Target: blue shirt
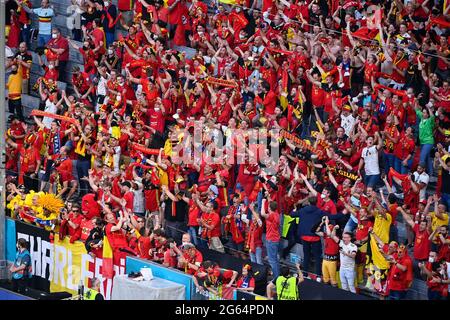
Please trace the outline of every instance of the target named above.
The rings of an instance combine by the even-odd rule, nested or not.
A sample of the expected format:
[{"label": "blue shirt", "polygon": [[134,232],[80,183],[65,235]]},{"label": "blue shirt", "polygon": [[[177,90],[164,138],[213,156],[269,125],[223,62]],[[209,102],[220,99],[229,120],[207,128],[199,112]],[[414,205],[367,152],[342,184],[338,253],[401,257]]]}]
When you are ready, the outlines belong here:
[{"label": "blue shirt", "polygon": [[14,264],[15,267],[19,267],[23,265],[25,265],[26,266],[24,270],[19,271],[12,274],[13,279],[20,279],[24,277],[24,276],[28,276],[30,278],[32,277],[31,270],[31,258],[30,254],[28,250],[25,250],[21,252],[17,252],[16,257]]},{"label": "blue shirt", "polygon": [[38,26],[39,30],[39,34],[46,35],[51,35],[52,26],[51,21],[52,23],[52,18],[55,14],[54,15],[54,10],[51,8],[35,8],[37,9],[32,9],[32,12],[38,16],[39,20],[39,24]]}]

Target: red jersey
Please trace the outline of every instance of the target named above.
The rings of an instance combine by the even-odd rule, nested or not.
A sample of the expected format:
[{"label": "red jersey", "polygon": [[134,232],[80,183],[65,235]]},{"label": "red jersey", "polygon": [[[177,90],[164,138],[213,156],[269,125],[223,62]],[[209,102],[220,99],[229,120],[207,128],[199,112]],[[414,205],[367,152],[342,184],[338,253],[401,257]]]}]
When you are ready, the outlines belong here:
[{"label": "red jersey", "polygon": [[318,194],[317,200],[317,207],[322,210],[326,212],[328,212],[334,215],[337,214],[337,211],[335,203],[330,199],[331,200],[326,201],[326,202],[322,199],[321,194]]},{"label": "red jersey", "polygon": [[397,260],[399,264],[408,268],[404,271],[401,270],[395,265],[392,266],[388,277],[388,286],[390,290],[394,290],[403,291],[408,289],[413,279],[413,269],[412,262],[411,258],[407,255]]},{"label": "red jersey", "polygon": [[277,211],[271,212],[266,220],[266,239],[269,241],[275,242],[279,242],[280,238],[280,233],[279,229],[280,225],[280,214]]},{"label": "red jersey", "polygon": [[433,243],[429,239],[430,234],[426,228],[423,232],[419,230],[419,224],[416,224],[413,229],[414,235],[415,233],[414,250],[414,259],[419,260],[425,260],[428,258],[430,250],[431,250],[431,243]]},{"label": "red jersey", "polygon": [[73,223],[77,225],[78,227],[74,229],[69,223],[68,226],[69,235],[72,237],[80,238],[81,236],[82,229],[81,226],[83,220],[83,216],[79,214],[75,217],[74,213],[71,212],[69,215],[69,220]]}]

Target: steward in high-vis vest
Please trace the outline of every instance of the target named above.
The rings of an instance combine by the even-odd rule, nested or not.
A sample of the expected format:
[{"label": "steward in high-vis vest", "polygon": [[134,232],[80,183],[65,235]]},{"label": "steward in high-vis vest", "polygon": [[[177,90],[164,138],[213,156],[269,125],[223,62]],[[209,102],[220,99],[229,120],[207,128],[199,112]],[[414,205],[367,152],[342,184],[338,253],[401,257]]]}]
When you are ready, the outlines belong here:
[{"label": "steward in high-vis vest", "polygon": [[296,265],[298,276],[290,275],[289,267],[285,266],[281,266],[280,274],[275,281],[274,285],[273,280],[268,284],[267,291],[267,295],[269,299],[273,299],[273,295],[276,290],[277,300],[299,300],[299,296],[298,285],[304,281],[303,275],[300,269],[299,263]]},{"label": "steward in high-vis vest", "polygon": [[[98,296],[96,295],[102,295],[99,292],[93,289],[88,289],[84,292],[83,299],[84,300],[100,300],[95,298]],[[99,299],[101,300],[103,300],[103,299]]]},{"label": "steward in high-vis vest", "polygon": [[84,294],[83,295],[83,300],[104,300],[104,299],[103,295],[99,292],[101,283],[99,279],[95,278],[93,279],[92,280],[92,288],[85,290]]}]

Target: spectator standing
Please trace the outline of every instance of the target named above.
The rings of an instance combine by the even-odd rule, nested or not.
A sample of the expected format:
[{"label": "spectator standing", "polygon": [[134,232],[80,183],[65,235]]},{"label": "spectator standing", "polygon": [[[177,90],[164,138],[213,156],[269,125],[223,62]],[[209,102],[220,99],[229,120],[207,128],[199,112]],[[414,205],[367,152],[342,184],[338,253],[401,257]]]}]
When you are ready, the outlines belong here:
[{"label": "spectator standing", "polygon": [[[28,47],[30,46],[30,34],[31,20],[28,12],[23,9],[22,8],[19,3],[19,6],[17,10],[17,12],[19,16],[18,20],[20,25],[20,40],[21,42],[25,42]],[[33,7],[30,0],[20,0],[20,2],[25,3],[23,4],[29,8]]]},{"label": "spectator standing", "polygon": [[53,38],[47,43],[46,47],[54,53],[57,54],[57,63],[59,74],[58,81],[65,81],[66,71],[66,66],[69,59],[69,43],[67,39],[62,36],[60,30],[57,28],[53,28],[51,36]]},{"label": "spectator standing", "polygon": [[414,182],[419,185],[419,189],[420,189],[419,193],[420,201],[425,200],[427,199],[426,195],[426,191],[428,184],[430,180],[430,176],[425,171],[425,165],[424,163],[420,163],[417,168],[417,170],[413,173],[414,177]]},{"label": "spectator standing", "polygon": [[373,136],[368,136],[366,140],[367,146],[363,148],[359,165],[358,169],[361,170],[364,165],[364,181],[367,187],[374,187],[378,184],[380,180],[380,176],[379,155],[378,156],[379,151],[382,147],[382,140],[377,131],[376,133],[378,144],[374,145],[375,139]]},{"label": "spectator standing", "polygon": [[16,257],[14,263],[10,268],[10,270],[12,273],[13,291],[23,294],[29,282],[29,280],[32,276],[32,263],[30,253],[28,250],[28,243],[24,238],[19,238],[17,242],[17,250]]},{"label": "spectator standing", "polygon": [[355,286],[355,278],[356,274],[355,269],[355,261],[356,255],[358,250],[356,245],[351,242],[352,234],[348,232],[345,232],[342,237],[342,239],[339,243],[340,261],[340,268],[339,272],[342,288],[347,291],[351,291],[352,293],[356,293]]},{"label": "spectator standing", "polygon": [[[276,202],[272,201],[267,205],[267,199],[262,199],[261,212],[261,217],[265,218],[266,228],[266,246],[269,263],[272,269],[273,279],[276,279],[280,275],[279,270],[279,258],[278,256],[280,240],[280,215],[278,211],[278,206]],[[268,213],[265,212],[268,208]]]},{"label": "spectator standing", "polygon": [[50,5],[48,0],[41,0],[41,7],[33,9],[29,8],[25,3],[21,2],[20,5],[26,12],[37,15],[39,20],[38,31],[39,29],[38,38],[38,47],[43,47],[51,40],[52,36],[52,19],[55,15],[54,9]]},{"label": "spectator standing", "polygon": [[81,15],[83,11],[80,7],[77,2],[77,0],[71,0],[72,5],[71,5],[67,8],[66,13],[70,15],[67,19],[67,28],[72,31],[72,34],[73,40],[77,41],[81,41],[82,40],[81,19]]},{"label": "spectator standing", "polygon": [[8,79],[6,86],[8,90],[8,103],[9,113],[16,114],[20,121],[24,121],[22,102],[21,98],[22,94],[22,66],[15,64],[11,68],[11,73]]},{"label": "spectator standing", "polygon": [[102,26],[105,33],[106,47],[108,47],[114,42],[115,38],[115,33],[117,21],[117,8],[115,4],[113,4],[111,0],[108,0],[103,2],[103,6],[104,14],[102,21]]},{"label": "spectator standing", "polygon": [[268,284],[267,289],[267,295],[268,299],[273,299],[273,291],[276,290],[277,300],[299,300],[298,285],[304,281],[304,277],[299,264],[296,264],[297,274],[296,276],[290,274],[289,267],[285,266],[281,266],[281,273],[279,277],[275,278]]},{"label": "spectator standing", "polygon": [[[330,284],[333,286],[337,286],[337,282],[336,277],[338,258],[339,250],[339,245],[340,239],[336,236],[336,232],[340,226],[336,225],[329,224],[329,220],[327,216],[325,216],[317,229],[316,234],[319,236],[323,237],[324,249],[324,253],[323,257],[322,266],[323,284]],[[324,231],[321,231],[322,227],[324,227]]]},{"label": "spectator standing", "polygon": [[30,73],[32,62],[32,57],[30,53],[28,50],[26,42],[21,42],[19,45],[19,50],[15,55],[15,59],[18,65],[22,66],[22,94],[28,94],[29,89],[29,85]]},{"label": "spectator standing", "polygon": [[405,299],[407,292],[410,287],[412,283],[413,277],[413,266],[412,261],[408,254],[407,248],[403,245],[400,245],[398,249],[397,254],[394,254],[390,261],[392,265],[389,274],[388,280],[389,300],[400,300]]},{"label": "spectator standing", "polygon": [[435,117],[432,110],[429,108],[422,108],[422,110],[416,105],[416,113],[419,120],[419,141],[421,146],[420,155],[420,163],[423,163],[426,167],[427,172],[430,177],[433,175],[433,163],[431,159],[431,152],[435,143],[433,130],[434,130],[435,121]]}]

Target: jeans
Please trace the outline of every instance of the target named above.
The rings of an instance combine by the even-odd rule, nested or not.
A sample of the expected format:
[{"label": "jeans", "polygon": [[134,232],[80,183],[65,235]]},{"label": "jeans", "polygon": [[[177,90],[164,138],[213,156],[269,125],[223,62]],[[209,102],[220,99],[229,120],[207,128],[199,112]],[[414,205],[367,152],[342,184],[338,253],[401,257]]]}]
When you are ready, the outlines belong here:
[{"label": "jeans", "polygon": [[114,42],[115,38],[115,33],[113,32],[106,32],[105,35],[106,42],[106,46],[107,48]]},{"label": "jeans", "polygon": [[199,227],[197,226],[191,226],[188,228],[188,232],[191,238],[192,243],[196,246],[198,246],[199,242],[198,235],[198,231]]},{"label": "jeans", "polygon": [[321,241],[316,241],[312,242],[308,241],[303,241],[303,251],[304,261],[303,270],[308,271],[310,262],[311,252],[312,250],[312,255],[314,256],[315,262],[315,274],[320,275],[321,275],[322,265],[321,267],[322,261],[321,257],[322,253],[322,248]]},{"label": "jeans", "polygon": [[23,109],[21,101],[21,99],[18,99],[14,100],[8,99],[8,102],[9,112],[16,115],[21,121],[24,121]]},{"label": "jeans", "polygon": [[51,40],[52,36],[50,35],[38,34],[38,47],[43,47]]},{"label": "jeans", "polygon": [[262,253],[262,249],[261,247],[257,247],[255,253],[250,252],[250,258],[251,262],[256,263],[262,265],[263,265]]},{"label": "jeans", "polygon": [[447,207],[447,211],[450,210],[450,194],[446,193],[442,193],[441,196],[442,201]]},{"label": "jeans", "polygon": [[82,38],[82,30],[80,29],[72,29],[72,34],[73,40],[81,42]]},{"label": "jeans", "polygon": [[392,154],[384,152],[384,154],[383,152],[384,158],[385,172],[387,175],[391,167],[395,168],[394,164],[395,162],[395,156]]},{"label": "jeans", "polygon": [[372,187],[372,188],[379,184],[380,178],[380,174],[376,174],[378,175],[367,175],[364,177],[365,185],[368,187]]},{"label": "jeans", "polygon": [[399,291],[401,290],[390,290],[389,296],[388,299],[391,300],[401,300],[405,299],[407,292],[407,290]]},{"label": "jeans", "polygon": [[273,275],[273,279],[278,279],[276,278],[280,275],[279,268],[278,249],[279,251],[279,242],[273,242],[269,240],[266,241],[266,246],[269,263],[272,269]]},{"label": "jeans", "polygon": [[431,177],[433,173],[433,163],[431,157],[431,152],[434,146],[433,144],[421,144],[420,157],[420,163],[423,163],[429,176]]},{"label": "jeans", "polygon": [[58,81],[64,82],[67,80],[65,79],[67,76],[67,70],[66,72],[67,61],[59,61],[58,70],[59,74],[58,77]]},{"label": "jeans", "polygon": [[340,271],[340,277],[342,288],[343,290],[350,291],[353,293],[357,293],[356,292],[354,284],[355,278],[355,271],[356,270],[352,269],[341,268]]},{"label": "jeans", "polygon": [[398,242],[398,230],[397,226],[392,223],[390,226],[389,235],[389,242],[393,241]]},{"label": "jeans", "polygon": [[21,42],[25,42],[27,44],[27,48],[30,48],[30,25],[23,25],[21,29],[20,36],[20,40]]},{"label": "jeans", "polygon": [[352,233],[355,229],[357,227],[357,223],[352,220],[352,218],[349,218],[349,219],[346,224],[344,230],[344,232],[350,232]]},{"label": "jeans", "polygon": [[428,288],[428,293],[427,291],[428,296],[428,300],[443,300],[443,297],[440,291],[435,291]]},{"label": "jeans", "polygon": [[402,164],[402,160],[396,157],[394,157],[394,169],[401,174],[405,174],[409,173],[412,165],[413,159],[413,155],[407,162],[407,166],[405,166]]},{"label": "jeans", "polygon": [[78,160],[76,164],[76,168],[77,170],[80,187],[80,195],[82,196],[88,193],[90,189],[89,182],[81,179],[84,177],[88,177],[89,173],[88,172],[90,168],[90,161],[88,160]]}]

